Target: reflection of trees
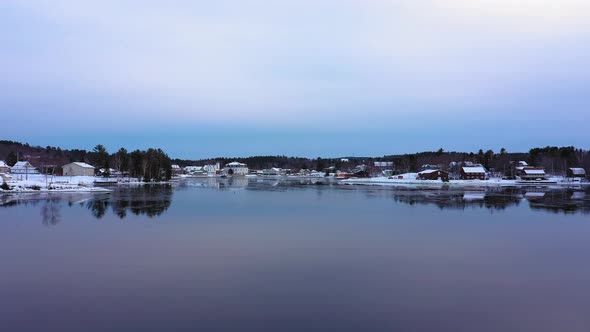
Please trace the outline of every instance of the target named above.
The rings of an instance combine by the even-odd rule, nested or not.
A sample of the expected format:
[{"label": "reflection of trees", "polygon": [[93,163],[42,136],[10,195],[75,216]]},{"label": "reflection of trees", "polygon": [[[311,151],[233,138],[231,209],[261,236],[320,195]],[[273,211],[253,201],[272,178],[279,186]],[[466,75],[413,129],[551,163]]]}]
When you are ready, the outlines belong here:
[{"label": "reflection of trees", "polygon": [[45,201],[44,205],[41,208],[42,223],[47,226],[52,225],[56,225],[61,219],[59,201],[61,200],[57,197],[48,197]]},{"label": "reflection of trees", "polygon": [[[486,188],[479,191],[472,192],[455,189],[413,190],[409,189],[392,191],[392,197],[396,202],[405,203],[411,205],[419,204],[426,205],[432,204],[437,206],[441,209],[464,209],[467,207],[478,207],[493,210],[502,210],[512,206],[517,206],[524,197],[529,201],[531,208],[550,210],[556,212],[569,212],[580,211],[584,213],[590,213],[590,196],[588,190],[582,195],[577,191],[566,189],[551,190],[547,188],[505,187],[498,188]],[[527,192],[537,194],[542,191],[543,195],[527,195]]]},{"label": "reflection of trees", "polygon": [[115,189],[111,194],[96,196],[85,203],[86,208],[90,210],[93,216],[98,219],[102,218],[110,207],[115,215],[122,219],[126,217],[128,212],[138,215],[146,215],[149,217],[159,216],[168,209],[171,203],[172,189],[171,185],[146,185],[142,186]]},{"label": "reflection of trees", "polygon": [[115,191],[111,195],[111,203],[113,212],[121,219],[126,217],[128,210],[135,215],[146,215],[150,217],[158,216],[165,212],[171,205],[172,193],[172,187],[169,185],[146,185],[139,187],[133,187]]}]

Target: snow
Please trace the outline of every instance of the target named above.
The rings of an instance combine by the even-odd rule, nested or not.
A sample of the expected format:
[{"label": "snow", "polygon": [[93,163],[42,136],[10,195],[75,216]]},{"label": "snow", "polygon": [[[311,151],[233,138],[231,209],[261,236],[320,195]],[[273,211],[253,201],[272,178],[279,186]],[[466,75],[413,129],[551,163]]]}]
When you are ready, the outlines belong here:
[{"label": "snow", "polygon": [[232,162],[226,165],[229,166],[246,166],[246,164],[240,163],[235,161],[233,162]]},{"label": "snow", "polygon": [[24,174],[13,174],[13,179],[6,182],[12,189],[7,191],[0,190],[0,193],[5,192],[64,192],[76,191],[89,192],[102,191],[100,192],[111,191],[105,188],[94,187],[94,183],[100,181],[101,178],[97,178],[92,176],[54,176],[39,174],[30,174],[27,176]]},{"label": "snow", "polygon": [[478,166],[476,167],[463,167],[463,171],[466,173],[486,173],[486,171],[484,167]]},{"label": "snow", "polygon": [[[570,168],[570,169],[574,175],[585,175],[586,173],[584,168]],[[1,164],[0,166],[2,166]]]},{"label": "snow", "polygon": [[8,167],[8,166],[4,161],[0,160],[0,167]]},{"label": "snow", "polygon": [[545,171],[541,169],[523,169],[524,173],[528,175],[545,175]]},{"label": "snow", "polygon": [[434,173],[439,171],[437,170],[425,170],[418,173],[419,174],[429,174]]},{"label": "snow", "polygon": [[75,162],[71,163],[74,164],[84,168],[89,168],[94,169],[94,167],[86,163],[82,162]]}]

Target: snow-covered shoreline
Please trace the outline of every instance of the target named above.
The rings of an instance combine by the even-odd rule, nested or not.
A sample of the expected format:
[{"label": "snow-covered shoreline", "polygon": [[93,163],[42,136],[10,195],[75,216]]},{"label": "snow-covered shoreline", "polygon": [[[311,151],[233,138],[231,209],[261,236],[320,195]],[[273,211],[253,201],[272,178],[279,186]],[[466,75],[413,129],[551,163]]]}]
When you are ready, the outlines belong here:
[{"label": "snow-covered shoreline", "polygon": [[14,175],[12,180],[6,182],[10,189],[8,190],[0,189],[0,194],[23,193],[39,193],[58,192],[62,193],[67,192],[111,192],[108,188],[94,186],[98,182],[102,179],[100,178],[89,176],[47,176],[40,174],[32,174],[27,176],[18,174],[20,175]]},{"label": "snow-covered shoreline", "polygon": [[552,178],[548,181],[538,181],[522,182],[515,180],[506,180],[499,178],[494,178],[487,180],[451,180],[447,182],[440,180],[424,180],[416,179],[417,173],[410,173],[401,175],[402,178],[386,177],[364,178],[352,178],[340,181],[344,184],[355,185],[405,185],[418,187],[423,186],[439,187],[441,186],[464,187],[491,187],[514,186],[573,186],[590,185],[590,182],[570,182],[566,181],[561,177],[556,177]]}]

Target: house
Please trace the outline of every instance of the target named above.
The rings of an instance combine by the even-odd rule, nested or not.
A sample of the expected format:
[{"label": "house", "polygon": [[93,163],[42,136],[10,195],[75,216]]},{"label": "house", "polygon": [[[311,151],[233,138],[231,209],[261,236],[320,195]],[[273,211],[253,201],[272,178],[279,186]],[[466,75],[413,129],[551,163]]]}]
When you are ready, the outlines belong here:
[{"label": "house", "polygon": [[467,167],[462,167],[460,172],[461,178],[461,179],[466,180],[474,180],[472,179],[486,180],[487,176],[487,172],[485,168],[482,166],[465,166]]},{"label": "house", "polygon": [[15,165],[11,167],[11,173],[16,174],[39,174],[39,172],[36,167],[32,165],[27,161],[20,161],[15,164]]},{"label": "house", "polygon": [[545,180],[547,177],[545,172],[543,168],[526,166],[521,169],[520,170],[518,166],[517,168],[517,173],[516,175],[522,180]]},{"label": "house", "polygon": [[184,169],[185,174],[194,175],[200,175],[206,172],[203,166],[185,166]]},{"label": "house", "polygon": [[238,161],[235,161],[225,165],[224,172],[224,174],[231,175],[245,175],[249,173],[249,170],[246,164],[237,162]]},{"label": "house", "polygon": [[417,179],[424,180],[436,180],[440,179],[443,181],[448,181],[449,179],[449,173],[438,169],[433,170],[429,169],[430,170],[425,170],[418,173],[417,178]]},{"label": "house", "polygon": [[586,172],[584,168],[569,168],[568,167],[566,176],[569,178],[585,178],[586,176]]},{"label": "house", "polygon": [[219,172],[220,170],[220,164],[218,163],[214,164],[210,164],[203,166],[204,171],[208,174],[211,175],[213,175]]},{"label": "house", "polygon": [[171,164],[172,174],[175,175],[183,174],[183,170],[179,165],[173,164],[172,166]]},{"label": "house", "polygon": [[62,166],[63,174],[65,176],[94,176],[95,174],[95,167],[86,163],[82,162],[73,162]]},{"label": "house", "polygon": [[0,161],[0,173],[9,173],[10,169],[10,168],[4,161]]}]

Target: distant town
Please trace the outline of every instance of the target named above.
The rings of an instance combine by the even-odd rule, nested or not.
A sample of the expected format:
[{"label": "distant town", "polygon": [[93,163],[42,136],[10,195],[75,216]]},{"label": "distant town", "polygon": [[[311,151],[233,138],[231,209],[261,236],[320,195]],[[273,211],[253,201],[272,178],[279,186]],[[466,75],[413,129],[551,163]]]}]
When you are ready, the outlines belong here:
[{"label": "distant town", "polygon": [[244,158],[217,158],[202,160],[190,160],[172,159],[161,149],[136,150],[129,153],[124,147],[111,154],[103,145],[97,145],[92,151],[78,150],[65,150],[55,147],[41,147],[10,141],[0,141],[0,175],[2,182],[2,190],[8,191],[23,190],[75,190],[79,188],[92,188],[121,183],[136,183],[165,182],[174,179],[208,177],[303,177],[335,179],[351,184],[398,183],[412,184],[443,183],[465,184],[469,183],[513,185],[524,184],[587,184],[587,171],[590,166],[590,155],[588,151],[571,147],[556,147],[534,148],[526,153],[514,153],[502,149],[498,152],[480,150],[476,153],[437,151],[375,157],[310,158],[278,156],[259,156]]}]

